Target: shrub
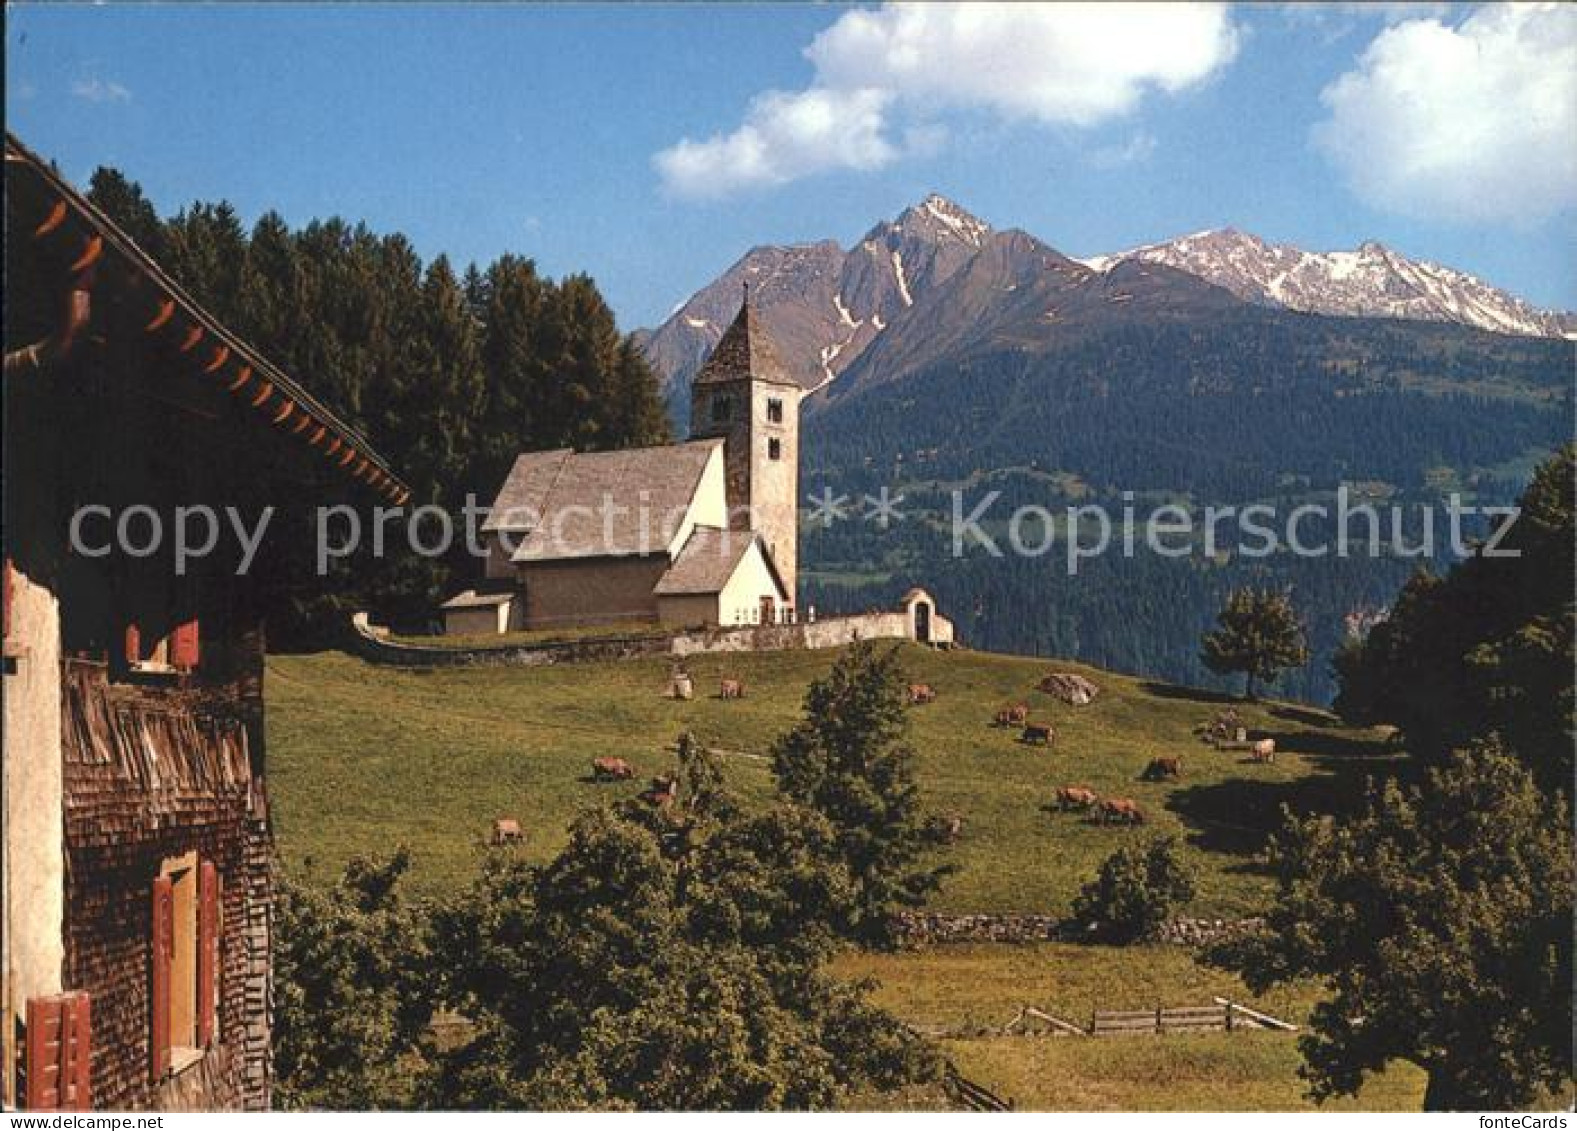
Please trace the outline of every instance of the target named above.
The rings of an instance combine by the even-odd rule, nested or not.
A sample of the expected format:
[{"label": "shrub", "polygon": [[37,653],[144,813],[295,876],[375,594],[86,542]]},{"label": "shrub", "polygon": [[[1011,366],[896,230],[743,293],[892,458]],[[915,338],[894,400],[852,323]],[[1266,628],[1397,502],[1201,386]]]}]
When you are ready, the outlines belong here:
[{"label": "shrub", "polygon": [[1083,888],[1074,905],[1074,918],[1092,934],[1114,942],[1129,943],[1154,934],[1169,916],[1175,906],[1194,898],[1194,884],[1191,870],[1183,861],[1174,837],[1156,839],[1147,844],[1123,846],[1103,862],[1095,879]]}]

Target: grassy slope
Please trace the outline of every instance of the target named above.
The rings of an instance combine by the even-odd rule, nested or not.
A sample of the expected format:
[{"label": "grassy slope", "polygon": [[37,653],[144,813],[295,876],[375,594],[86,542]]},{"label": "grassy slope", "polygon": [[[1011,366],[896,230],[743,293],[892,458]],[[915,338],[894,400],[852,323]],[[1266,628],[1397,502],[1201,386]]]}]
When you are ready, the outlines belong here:
[{"label": "grassy slope", "polygon": [[[268,765],[285,861],[336,870],[350,855],[411,846],[418,889],[436,891],[473,874],[477,845],[496,815],[517,815],[528,830],[531,852],[544,858],[562,844],[566,822],[580,809],[639,789],[643,783],[598,786],[585,779],[590,758],[607,753],[629,758],[643,777],[672,764],[668,746],[686,726],[732,755],[725,762],[736,789],[763,798],[771,788],[765,752],[800,712],[805,685],[832,662],[828,652],[704,657],[692,663],[700,698],[685,704],[661,698],[668,665],[659,660],[537,668],[492,668],[420,673],[374,667],[340,653],[269,659]],[[1152,828],[1186,835],[1201,868],[1199,914],[1233,914],[1253,909],[1268,888],[1252,857],[1283,802],[1314,803],[1357,779],[1343,763],[1383,764],[1377,748],[1312,711],[1268,705],[1248,709],[1249,725],[1275,734],[1285,754],[1272,766],[1252,766],[1196,743],[1189,729],[1219,708],[1208,696],[1069,665],[1100,682],[1105,693],[1090,707],[1069,708],[1032,689],[1048,662],[967,652],[939,653],[908,647],[904,659],[912,675],[939,688],[939,702],[912,711],[918,776],[930,805],[965,815],[965,834],[952,855],[960,870],[933,904],[944,910],[1062,911],[1102,858],[1135,833],[1041,811],[1057,784],[1075,783],[1138,799],[1152,816]],[[1019,697],[1059,728],[1057,749],[1028,748],[988,723],[998,704]],[[1179,784],[1149,784],[1135,780],[1149,756],[1182,753],[1185,775]],[[726,703],[710,696],[722,673],[744,677],[750,689],[746,700]]]},{"label": "grassy slope", "polygon": [[[745,701],[665,701],[666,662],[647,661],[541,668],[464,669],[422,674],[372,667],[343,654],[270,658],[268,670],[270,779],[281,852],[290,866],[327,878],[351,855],[411,846],[416,887],[432,892],[468,881],[491,818],[516,814],[529,830],[531,853],[544,859],[563,843],[565,823],[581,808],[636,791],[642,783],[598,786],[585,779],[588,759],[604,752],[628,757],[645,777],[671,763],[670,742],[686,726],[724,750],[732,783],[743,795],[766,798],[771,788],[765,751],[799,714],[805,685],[831,663],[827,652],[707,657],[690,664],[704,697],[724,672],[747,680]],[[1158,829],[1184,834],[1202,874],[1195,914],[1230,914],[1254,909],[1269,888],[1253,856],[1283,801],[1320,806],[1353,789],[1365,770],[1390,766],[1373,737],[1343,730],[1315,711],[1271,704],[1246,709],[1248,725],[1275,734],[1285,754],[1272,766],[1251,766],[1197,744],[1189,730],[1220,708],[1210,696],[1060,663],[1098,681],[1104,693],[1091,707],[1070,709],[1031,689],[1049,662],[965,652],[943,654],[909,647],[904,658],[913,676],[939,688],[940,700],[912,713],[919,779],[931,804],[965,814],[966,834],[953,853],[960,870],[934,904],[943,909],[1061,911],[1108,851],[1136,833],[1040,811],[1055,785],[1075,781],[1142,800]],[[1027,1109],[1286,1109],[1306,1106],[1294,1037],[1274,1032],[1102,1040],[978,1036],[944,1041],[963,1072]],[[895,955],[849,954],[839,961],[840,973],[879,980],[878,999],[916,1026],[953,1030],[1001,1026],[1026,1002],[1081,1022],[1091,1009],[1205,1004],[1213,992],[1250,1000],[1233,977],[1199,967],[1183,948],[1048,946],[955,946]],[[999,703],[1020,697],[1060,730],[1057,750],[1027,749],[987,724]],[[1423,1079],[1404,1065],[1371,1082],[1356,1104],[1366,1109],[1417,1108]],[[1184,755],[1184,781],[1156,786],[1134,780],[1149,756],[1164,752]],[[1277,1015],[1301,1022],[1314,993],[1306,986],[1259,1003]],[[927,1091],[897,1103],[934,1107]]]},{"label": "grassy slope", "polygon": [[[1232,975],[1197,965],[1187,950],[1175,946],[1111,947],[1045,944],[1034,946],[973,945],[941,947],[915,953],[845,955],[836,966],[841,975],[876,979],[876,1001],[920,1027],[955,1034],[942,1041],[962,1072],[1025,1110],[1285,1110],[1313,1108],[1296,1073],[1300,1062],[1295,1035],[1269,1031],[1167,1035],[1163,1037],[1089,1039],[968,1035],[971,1031],[1000,1028],[1027,1004],[1083,1025],[1093,1009],[1136,1009],[1209,1004],[1213,994],[1225,996],[1301,1025],[1318,996],[1316,986],[1304,984],[1256,998]],[[1368,1082],[1357,1098],[1332,1101],[1327,1109],[1419,1110],[1425,1076],[1411,1065],[1398,1064]]]}]

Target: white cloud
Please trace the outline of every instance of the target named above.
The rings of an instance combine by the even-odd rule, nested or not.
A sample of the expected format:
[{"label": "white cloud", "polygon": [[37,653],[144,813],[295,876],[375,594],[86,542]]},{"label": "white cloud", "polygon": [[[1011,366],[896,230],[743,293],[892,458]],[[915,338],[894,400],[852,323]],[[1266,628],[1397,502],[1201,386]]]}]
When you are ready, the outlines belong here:
[{"label": "white cloud", "polygon": [[1422,218],[1461,221],[1509,221],[1533,223],[1577,202],[1577,8],[1557,4],[1485,6],[1453,28],[1434,19],[1406,21],[1381,31],[1360,58],[1356,69],[1341,75],[1321,93],[1330,116],[1314,128],[1314,142],[1341,169],[1354,192],[1375,207]]},{"label": "white cloud", "polygon": [[829,169],[875,170],[913,151],[933,150],[944,133],[933,117],[949,110],[985,111],[1006,119],[1087,128],[1134,112],[1148,90],[1176,93],[1207,80],[1229,62],[1237,50],[1238,34],[1225,7],[1218,4],[937,4],[895,4],[847,12],[812,42],[805,53],[816,70],[811,87],[798,93],[768,92],[753,101],[740,128],[702,141],[687,138],[655,155],[654,162],[668,190],[687,196],[719,196],[751,187],[775,185]]},{"label": "white cloud", "polygon": [[73,96],[90,102],[99,103],[125,102],[131,100],[131,92],[120,83],[110,80],[104,80],[97,77],[75,80],[69,88]]},{"label": "white cloud", "polygon": [[881,90],[859,89],[849,91],[814,88],[796,93],[769,91],[753,99],[743,124],[733,132],[697,142],[687,138],[655,155],[654,162],[668,188],[679,195],[697,198],[721,197],[745,188],[774,185],[831,168],[873,170],[887,165],[898,155],[898,147],[884,137],[884,112],[891,95]]}]

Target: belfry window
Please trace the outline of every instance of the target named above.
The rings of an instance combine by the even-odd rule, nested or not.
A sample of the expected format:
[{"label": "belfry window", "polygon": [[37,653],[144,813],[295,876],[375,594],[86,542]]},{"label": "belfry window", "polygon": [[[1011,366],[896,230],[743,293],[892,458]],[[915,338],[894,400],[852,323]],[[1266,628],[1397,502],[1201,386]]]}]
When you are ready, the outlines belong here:
[{"label": "belfry window", "polygon": [[769,423],[782,423],[784,417],[783,406],[783,402],[781,398],[769,398],[767,402],[767,418]]}]

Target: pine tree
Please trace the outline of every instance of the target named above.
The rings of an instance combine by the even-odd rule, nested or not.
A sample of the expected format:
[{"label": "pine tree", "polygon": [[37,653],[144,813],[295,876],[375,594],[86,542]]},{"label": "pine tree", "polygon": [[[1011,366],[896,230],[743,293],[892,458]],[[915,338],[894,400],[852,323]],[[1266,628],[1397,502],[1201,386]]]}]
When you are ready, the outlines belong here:
[{"label": "pine tree", "polygon": [[906,682],[895,648],[879,652],[867,641],[846,651],[825,677],[812,683],[806,695],[803,720],[774,744],[773,767],[779,790],[820,814],[835,830],[838,855],[850,874],[857,894],[847,927],[852,936],[872,942],[891,941],[894,911],[922,905],[951,869],[923,863],[938,841],[921,806],[914,778],[912,751],[902,742],[907,729]]}]

